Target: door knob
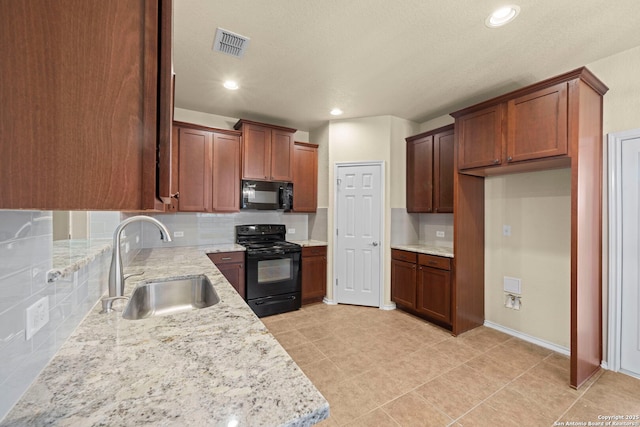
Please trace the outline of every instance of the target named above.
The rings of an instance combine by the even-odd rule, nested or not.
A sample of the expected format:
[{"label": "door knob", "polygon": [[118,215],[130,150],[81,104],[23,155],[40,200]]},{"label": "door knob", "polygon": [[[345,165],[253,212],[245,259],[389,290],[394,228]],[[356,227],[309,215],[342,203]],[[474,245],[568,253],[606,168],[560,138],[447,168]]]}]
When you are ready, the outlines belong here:
[{"label": "door knob", "polygon": [[376,247],[377,245],[378,247],[378,242],[372,242],[372,244],[371,242],[372,246]]}]

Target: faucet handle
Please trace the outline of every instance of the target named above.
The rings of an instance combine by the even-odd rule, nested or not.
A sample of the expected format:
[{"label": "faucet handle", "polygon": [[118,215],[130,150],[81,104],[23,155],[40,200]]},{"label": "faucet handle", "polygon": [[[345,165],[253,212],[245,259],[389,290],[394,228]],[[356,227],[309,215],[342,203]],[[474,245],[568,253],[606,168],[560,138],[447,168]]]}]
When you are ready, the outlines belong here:
[{"label": "faucet handle", "polygon": [[138,276],[140,276],[144,274],[144,271],[137,273],[125,274],[123,278],[125,280],[131,277]]},{"label": "faucet handle", "polygon": [[122,299],[123,300],[129,300],[129,297],[125,296],[116,296],[114,297],[103,297],[101,300],[102,305],[102,309],[101,313],[109,313],[113,311],[112,305],[114,301]]}]

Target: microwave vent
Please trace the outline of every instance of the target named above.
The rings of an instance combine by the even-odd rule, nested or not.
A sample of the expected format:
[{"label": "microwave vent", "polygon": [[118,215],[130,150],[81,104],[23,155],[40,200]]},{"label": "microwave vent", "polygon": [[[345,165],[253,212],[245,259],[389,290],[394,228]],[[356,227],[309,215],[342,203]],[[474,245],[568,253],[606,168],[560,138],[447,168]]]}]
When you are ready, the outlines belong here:
[{"label": "microwave vent", "polygon": [[213,49],[215,51],[221,52],[235,57],[242,58],[249,43],[249,38],[232,32],[221,28],[217,28]]}]

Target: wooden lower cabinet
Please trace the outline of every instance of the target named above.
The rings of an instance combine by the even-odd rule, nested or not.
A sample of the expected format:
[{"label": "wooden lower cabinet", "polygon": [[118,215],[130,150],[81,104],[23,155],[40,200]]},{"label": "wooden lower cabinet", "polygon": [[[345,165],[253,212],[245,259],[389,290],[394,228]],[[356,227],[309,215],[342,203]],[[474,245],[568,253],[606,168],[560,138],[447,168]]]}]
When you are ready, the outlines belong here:
[{"label": "wooden lower cabinet", "polygon": [[327,264],[327,246],[315,246],[313,247],[303,247],[301,260],[302,290],[302,304],[307,304],[315,302],[320,302],[326,294]]},{"label": "wooden lower cabinet", "polygon": [[217,267],[223,275],[237,291],[244,300],[246,294],[245,277],[245,252],[220,252],[207,254],[211,260]]},{"label": "wooden lower cabinet", "polygon": [[442,326],[451,327],[452,321],[451,297],[452,293],[452,267],[450,258],[415,253],[393,249],[392,253],[391,276],[391,299],[401,308],[419,315]]}]

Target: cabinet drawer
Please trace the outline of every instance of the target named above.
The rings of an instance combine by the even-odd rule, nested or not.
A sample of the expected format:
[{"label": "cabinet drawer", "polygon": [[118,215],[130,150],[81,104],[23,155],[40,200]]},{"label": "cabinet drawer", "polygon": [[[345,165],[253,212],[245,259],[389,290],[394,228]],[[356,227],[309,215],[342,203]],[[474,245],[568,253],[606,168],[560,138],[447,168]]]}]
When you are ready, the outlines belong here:
[{"label": "cabinet drawer", "polygon": [[302,250],[302,257],[317,256],[326,256],[327,252],[327,247],[325,246],[313,246],[311,247],[303,247]]},{"label": "cabinet drawer", "polygon": [[394,249],[392,249],[392,259],[408,262],[415,263],[417,262],[417,253],[413,252]]},{"label": "cabinet drawer", "polygon": [[224,264],[231,263],[244,262],[245,258],[245,253],[242,251],[235,252],[229,252],[213,253],[207,254],[214,264]]},{"label": "cabinet drawer", "polygon": [[447,270],[451,270],[451,262],[450,258],[435,256],[430,255],[420,254],[418,263],[423,266],[426,266],[439,269]]}]

